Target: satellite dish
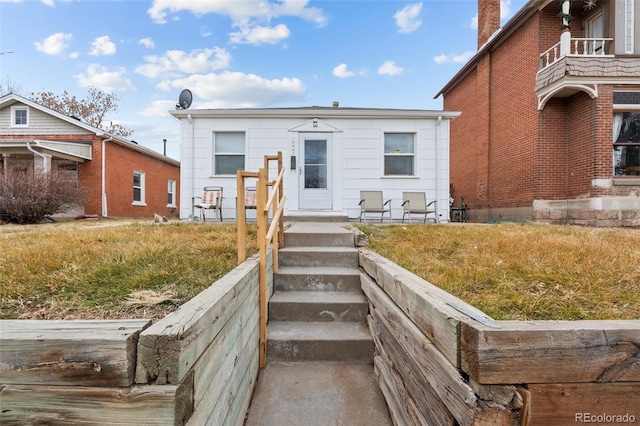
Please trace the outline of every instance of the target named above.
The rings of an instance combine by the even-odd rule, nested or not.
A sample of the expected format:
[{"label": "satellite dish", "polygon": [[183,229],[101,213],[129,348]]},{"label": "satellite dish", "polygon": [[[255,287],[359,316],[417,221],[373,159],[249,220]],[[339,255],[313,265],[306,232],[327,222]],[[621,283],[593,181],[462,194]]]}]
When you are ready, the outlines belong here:
[{"label": "satellite dish", "polygon": [[185,89],[180,93],[178,103],[176,106],[177,109],[187,109],[191,106],[193,97],[192,98],[192,93],[189,89]]}]

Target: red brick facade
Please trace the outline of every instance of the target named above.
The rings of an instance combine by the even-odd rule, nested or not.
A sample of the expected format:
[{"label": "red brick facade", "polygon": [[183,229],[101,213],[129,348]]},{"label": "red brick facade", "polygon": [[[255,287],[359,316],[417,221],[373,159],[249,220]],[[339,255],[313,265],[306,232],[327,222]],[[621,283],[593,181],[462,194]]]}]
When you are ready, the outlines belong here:
[{"label": "red brick facade", "polygon": [[[77,166],[77,185],[83,189],[85,199],[84,214],[112,217],[143,218],[153,218],[155,214],[173,218],[179,217],[180,163],[127,140],[116,137],[112,138],[97,129],[93,132],[89,125],[81,125],[85,131],[80,131],[75,134],[20,134],[20,129],[10,129],[0,135],[0,176],[10,172],[12,167],[33,167],[35,155],[27,147],[35,147],[43,153],[51,156],[52,169],[62,162],[69,163],[74,170]],[[74,158],[72,154],[61,154],[37,145],[37,140],[89,144],[91,145],[91,159]],[[133,175],[135,171],[144,175],[143,196],[142,202],[134,203]],[[175,182],[172,205],[168,204],[168,188],[170,180]],[[47,108],[39,107],[41,111],[47,112]],[[34,104],[28,103],[33,108],[38,107]],[[70,123],[75,124],[73,119]]]},{"label": "red brick facade", "polygon": [[[462,197],[471,209],[470,219],[478,221],[497,219],[546,219],[535,213],[535,200],[584,200],[615,195],[632,196],[640,187],[626,184],[626,190],[605,184],[612,181],[613,90],[637,90],[640,85],[616,85],[600,81],[595,84],[597,96],[579,89],[565,92],[548,100],[540,111],[536,79],[540,64],[539,55],[560,41],[560,2],[553,2],[540,11],[535,7],[522,11],[469,62],[440,93],[444,96],[444,109],[463,113],[451,125],[451,183],[455,206]],[[582,8],[574,7],[572,26],[577,37],[582,37]],[[479,8],[487,7],[486,3],[500,4],[498,0],[480,0]],[[562,219],[568,222],[566,213]],[[640,213],[637,222],[640,226]]]}]

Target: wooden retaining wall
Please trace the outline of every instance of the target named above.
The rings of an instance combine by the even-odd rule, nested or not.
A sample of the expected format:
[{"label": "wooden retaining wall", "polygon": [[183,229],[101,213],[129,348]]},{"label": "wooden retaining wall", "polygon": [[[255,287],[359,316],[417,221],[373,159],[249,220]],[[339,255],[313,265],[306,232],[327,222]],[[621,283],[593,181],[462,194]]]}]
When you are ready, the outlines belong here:
[{"label": "wooden retaining wall", "polygon": [[640,424],[640,321],[495,321],[478,310],[382,257],[366,249],[360,249],[360,265],[368,275],[362,279],[362,287],[370,302],[369,324],[376,344],[375,371],[396,425],[562,425],[586,423],[611,424]]},{"label": "wooden retaining wall", "polygon": [[[85,424],[242,425],[250,402],[258,371],[258,294],[259,260],[256,254],[165,318],[153,324],[147,320],[97,321],[0,321],[0,425],[45,424],[52,425]],[[273,291],[272,266],[267,271],[270,295]],[[267,265],[271,264],[272,253],[269,249]]]}]

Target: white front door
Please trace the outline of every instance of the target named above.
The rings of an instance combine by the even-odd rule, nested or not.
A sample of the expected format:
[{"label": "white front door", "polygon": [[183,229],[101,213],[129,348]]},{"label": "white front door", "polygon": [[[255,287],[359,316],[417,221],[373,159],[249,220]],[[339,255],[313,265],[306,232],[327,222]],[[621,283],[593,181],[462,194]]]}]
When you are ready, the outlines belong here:
[{"label": "white front door", "polygon": [[299,179],[299,209],[332,209],[332,190],[331,167],[332,133],[300,133],[300,146],[299,153],[300,163],[298,167]]}]

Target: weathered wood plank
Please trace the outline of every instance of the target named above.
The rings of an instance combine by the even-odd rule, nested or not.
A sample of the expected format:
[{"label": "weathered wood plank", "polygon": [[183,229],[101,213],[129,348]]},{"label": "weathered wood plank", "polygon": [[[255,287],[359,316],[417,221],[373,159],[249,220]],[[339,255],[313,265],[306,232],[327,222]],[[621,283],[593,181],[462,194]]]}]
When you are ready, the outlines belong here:
[{"label": "weathered wood plank", "polygon": [[257,337],[258,315],[257,305],[249,322],[244,326],[235,340],[231,343],[228,353],[221,353],[212,366],[208,366],[205,359],[199,360],[195,370],[203,372],[203,377],[196,376],[196,384],[195,388],[199,395],[195,402],[196,407],[193,424],[207,421],[213,410],[223,397],[223,391],[233,375],[244,375],[247,365],[242,362],[248,362],[250,353],[243,353],[251,350],[251,340]]},{"label": "weathered wood plank", "polygon": [[[395,336],[396,341],[405,354],[411,354],[410,359],[405,359],[403,364],[415,375],[433,388],[440,399],[460,424],[469,424],[480,409],[477,404],[476,395],[457,370],[443,355],[440,351],[383,291],[369,277],[363,277],[361,281],[364,292],[375,308],[376,317],[388,328],[390,335]],[[400,354],[390,354],[398,365],[401,361]]]},{"label": "weathered wood plank", "polygon": [[635,424],[640,421],[640,382],[635,383],[622,383],[546,384],[529,385],[528,390],[531,396],[531,404],[530,413],[532,425],[564,426],[571,424],[589,423],[604,424]]},{"label": "weathered wood plank", "polygon": [[392,419],[395,425],[410,426],[420,426],[417,419],[412,416],[412,411],[405,400],[401,397],[407,391],[402,388],[402,384],[394,381],[393,373],[391,367],[381,360],[381,357],[374,357],[374,366],[381,391],[386,400]]},{"label": "weathered wood plank", "polygon": [[233,372],[221,374],[219,378],[216,378],[216,383],[212,389],[211,394],[217,396],[215,403],[211,408],[210,414],[203,424],[200,419],[193,416],[188,425],[198,426],[202,424],[221,425],[225,424],[225,419],[229,413],[233,410],[234,404],[243,404],[237,401],[239,395],[241,400],[241,395],[245,387],[251,387],[251,393],[257,377],[259,356],[258,348],[259,346],[259,326],[257,323],[256,326],[251,332],[251,337],[248,341],[246,346],[239,354],[237,359],[234,358],[230,360],[236,362],[233,368]]},{"label": "weathered wood plank", "polygon": [[136,360],[136,347],[139,334],[152,322],[148,320],[63,320],[49,321],[27,320],[2,320],[0,324],[0,383],[22,385],[74,385],[110,387],[131,385],[134,379]]},{"label": "weathered wood plank", "polygon": [[194,386],[194,397],[196,409],[201,402],[211,407],[215,401],[209,398],[216,398],[219,396],[214,392],[212,396],[210,390],[217,374],[224,369],[223,364],[229,357],[233,358],[244,345],[258,322],[258,289],[254,288],[241,307],[240,307],[193,367],[196,376]]},{"label": "weathered wood plank", "polygon": [[431,426],[456,424],[455,419],[446,406],[439,398],[436,392],[420,371],[416,371],[416,365],[407,353],[403,351],[379,316],[374,312],[369,322],[371,331],[377,338],[377,347],[380,353],[385,355],[382,358],[394,374],[393,384],[399,386],[397,398],[405,404],[410,406],[413,417],[419,419],[420,424],[427,424]]},{"label": "weathered wood plank", "polygon": [[259,265],[257,257],[253,256],[227,274],[211,286],[183,305],[176,311],[151,326],[141,334],[138,346],[138,360],[136,372],[136,383],[156,382],[154,384],[179,383],[214,339],[217,335],[258,282]]},{"label": "weathered wood plank", "polygon": [[163,386],[150,385],[127,388],[109,388],[58,386],[0,386],[0,425],[15,425],[36,424],[59,425],[81,424],[104,425],[119,424],[123,425],[160,424],[166,425],[181,424],[175,420],[177,396],[180,392],[178,386],[169,385]]},{"label": "weathered wood plank", "polygon": [[492,320],[479,310],[415,275],[377,254],[365,249],[359,249],[359,259],[360,265],[377,283],[385,292],[416,325],[429,340],[433,342],[447,359],[456,367],[460,367],[459,352],[459,323],[465,321],[473,321],[470,317],[453,308],[448,303],[463,307],[468,312],[492,322]]},{"label": "weathered wood plank", "polygon": [[640,381],[640,321],[544,321],[534,322],[500,321],[500,329],[493,329],[477,324],[461,324],[461,368],[475,380],[481,384],[584,382],[617,382]]}]

